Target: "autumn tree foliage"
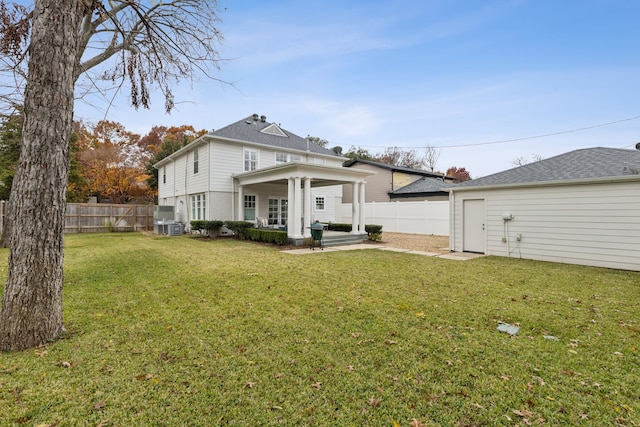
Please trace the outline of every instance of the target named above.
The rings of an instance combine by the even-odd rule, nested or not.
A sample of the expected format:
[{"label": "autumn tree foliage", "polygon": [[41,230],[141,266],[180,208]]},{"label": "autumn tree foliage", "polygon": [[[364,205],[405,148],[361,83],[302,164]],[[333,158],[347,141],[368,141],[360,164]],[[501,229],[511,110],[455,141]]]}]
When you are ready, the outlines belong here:
[{"label": "autumn tree foliage", "polygon": [[465,167],[459,167],[453,166],[446,170],[446,175],[454,178],[454,182],[458,183],[471,180],[470,174]]},{"label": "autumn tree foliage", "polygon": [[140,136],[125,129],[123,125],[109,121],[101,121],[94,125],[77,124],[76,134],[78,135],[78,160],[82,167],[82,174],[86,183],[86,194],[97,196],[99,200],[107,199],[112,203],[126,203],[134,201],[153,201],[153,192],[146,182],[148,178],[145,168],[146,152],[139,146]]},{"label": "autumn tree foliage", "polygon": [[418,155],[415,149],[405,150],[395,146],[391,147],[387,147],[384,152],[376,156],[375,157],[375,161],[392,165],[405,167],[415,169],[423,169],[426,165],[425,159]]}]

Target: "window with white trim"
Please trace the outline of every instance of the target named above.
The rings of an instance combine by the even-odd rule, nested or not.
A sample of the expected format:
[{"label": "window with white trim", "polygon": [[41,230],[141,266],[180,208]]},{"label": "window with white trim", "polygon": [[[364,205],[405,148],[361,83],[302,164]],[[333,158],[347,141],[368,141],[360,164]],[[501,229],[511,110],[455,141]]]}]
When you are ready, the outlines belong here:
[{"label": "window with white trim", "polygon": [[316,197],[315,200],[315,210],[318,211],[324,211],[325,209],[325,198],[323,197]]},{"label": "window with white trim", "polygon": [[206,220],[206,194],[196,194],[191,196],[191,220]]},{"label": "window with white trim", "polygon": [[275,155],[275,160],[276,164],[281,164],[289,162],[300,162],[303,158],[299,155],[291,154],[280,152],[276,152]]},{"label": "window with white trim", "polygon": [[199,166],[198,167],[199,159],[199,153],[197,147],[193,152],[193,174],[198,174]]},{"label": "window with white trim", "polygon": [[246,172],[253,171],[257,169],[258,158],[258,154],[257,150],[251,149],[244,149],[244,171]]},{"label": "window with white trim", "polygon": [[251,221],[255,220],[256,216],[256,195],[244,195],[244,221]]},{"label": "window with white trim", "polygon": [[162,173],[162,180],[163,184],[166,184],[166,168],[167,167],[163,166]]}]

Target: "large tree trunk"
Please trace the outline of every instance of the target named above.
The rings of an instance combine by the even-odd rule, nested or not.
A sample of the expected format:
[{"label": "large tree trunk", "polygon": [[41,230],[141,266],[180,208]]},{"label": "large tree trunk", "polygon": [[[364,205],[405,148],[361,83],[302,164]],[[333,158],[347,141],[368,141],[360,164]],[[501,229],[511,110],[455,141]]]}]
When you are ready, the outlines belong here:
[{"label": "large tree trunk", "polygon": [[56,338],[62,332],[63,240],[69,160],[69,142],[73,113],[74,68],[77,50],[78,28],[81,13],[77,0],[36,0],[29,54],[29,69],[24,106],[25,117],[19,163],[15,175],[8,209],[10,253],[7,284],[4,292],[0,314],[0,350],[20,350],[44,344]]}]

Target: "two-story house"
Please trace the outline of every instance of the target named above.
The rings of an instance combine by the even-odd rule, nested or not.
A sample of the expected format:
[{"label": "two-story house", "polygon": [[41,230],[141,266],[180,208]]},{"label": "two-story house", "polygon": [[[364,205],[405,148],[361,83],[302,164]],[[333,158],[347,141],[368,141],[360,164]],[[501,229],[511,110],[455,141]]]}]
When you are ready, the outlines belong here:
[{"label": "two-story house", "polygon": [[242,220],[255,222],[259,226],[286,228],[290,240],[297,244],[310,235],[310,224],[316,220],[323,222],[336,221],[337,212],[342,200],[342,186],[346,184],[356,196],[352,216],[352,234],[366,235],[364,228],[364,209],[365,179],[371,172],[341,167],[345,158],[332,151],[284,129],[277,124],[267,122],[266,116],[253,115],[204,135],[154,165],[158,172],[158,195],[159,205],[175,207],[176,220],[187,225],[193,220]]}]

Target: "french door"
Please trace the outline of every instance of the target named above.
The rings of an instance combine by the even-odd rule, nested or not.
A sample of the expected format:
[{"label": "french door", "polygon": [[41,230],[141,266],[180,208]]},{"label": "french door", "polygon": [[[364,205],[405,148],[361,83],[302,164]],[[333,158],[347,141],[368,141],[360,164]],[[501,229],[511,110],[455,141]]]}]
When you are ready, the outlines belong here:
[{"label": "french door", "polygon": [[269,225],[273,225],[284,226],[287,224],[287,220],[288,200],[279,198],[268,198],[268,221]]}]

